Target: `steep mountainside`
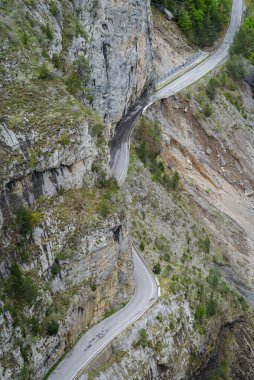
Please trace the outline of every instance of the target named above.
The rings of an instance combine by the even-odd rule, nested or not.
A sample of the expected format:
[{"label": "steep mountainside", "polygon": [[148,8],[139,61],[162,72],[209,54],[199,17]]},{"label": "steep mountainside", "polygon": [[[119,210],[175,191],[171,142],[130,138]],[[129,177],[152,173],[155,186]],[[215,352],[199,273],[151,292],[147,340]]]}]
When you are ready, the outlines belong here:
[{"label": "steep mountainside", "polygon": [[[220,1],[188,2],[188,9],[179,8],[180,1],[164,2],[174,13],[175,20],[168,21],[157,9],[152,10],[150,0],[20,0],[16,1],[0,0],[0,315],[0,378],[4,380],[30,380],[47,378],[47,373],[71,348],[82,332],[125,305],[134,293],[133,268],[131,246],[133,241],[150,268],[159,278],[162,294],[155,306],[140,320],[117,338],[86,370],[90,380],[151,379],[245,379],[254,379],[253,354],[254,327],[253,322],[253,229],[254,155],[253,128],[254,124],[252,51],[241,52],[244,58],[232,56],[228,64],[179,95],[156,103],[140,121],[132,137],[131,156],[128,179],[121,188],[110,175],[109,160],[110,143],[118,123],[140,97],[153,89],[153,79],[189,58],[198,48],[192,43],[211,44],[224,28],[229,17],[229,1]],[[253,22],[248,21],[243,32],[246,39]],[[210,35],[203,34],[208,19]],[[194,33],[202,30],[202,42]],[[203,6],[209,3],[209,8],[206,13]]]},{"label": "steep mountainside", "polygon": [[[141,120],[134,138],[129,176],[124,187],[128,199],[132,222],[131,235],[136,245],[151,268],[159,277],[162,293],[161,298],[145,317],[112,343],[107,363],[99,358],[88,369],[90,379],[146,379],[207,379],[211,380],[228,379],[252,379],[254,375],[253,360],[253,342],[254,336],[253,321],[253,225],[254,221],[253,204],[253,121],[254,107],[252,90],[247,82],[234,82],[223,68],[204,79],[181,95],[157,103],[147,112],[147,120]],[[161,148],[156,154],[154,132],[158,133],[162,127]],[[212,79],[218,82],[211,100],[208,96]],[[207,100],[211,109],[208,115],[206,108]]]},{"label": "steep mountainside", "polygon": [[114,127],[134,101],[146,90],[152,75],[151,17],[149,1],[143,0],[130,2],[120,1],[46,1],[20,0],[16,2],[0,0],[0,87],[0,157],[1,161],[0,178],[0,296],[1,300],[0,375],[2,379],[16,379],[41,378],[46,372],[75,341],[79,335],[88,325],[101,319],[104,314],[122,306],[129,298],[133,291],[131,250],[129,234],[129,226],[121,193],[114,182],[109,179],[109,149],[110,129]]}]

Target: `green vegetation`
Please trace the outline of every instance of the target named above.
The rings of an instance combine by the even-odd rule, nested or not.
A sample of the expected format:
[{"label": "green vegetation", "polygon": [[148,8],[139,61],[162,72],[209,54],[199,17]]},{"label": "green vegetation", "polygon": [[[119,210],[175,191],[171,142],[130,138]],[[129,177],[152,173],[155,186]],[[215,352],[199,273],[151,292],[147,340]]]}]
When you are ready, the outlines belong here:
[{"label": "green vegetation", "polygon": [[48,79],[52,79],[53,77],[53,71],[51,67],[50,68],[49,63],[45,62],[43,64],[38,67],[38,78],[40,79],[44,79],[44,80]]},{"label": "green vegetation", "polygon": [[47,331],[48,335],[52,336],[57,334],[59,327],[59,325],[57,321],[53,319],[52,319],[48,321],[47,326]]},{"label": "green vegetation", "polygon": [[188,37],[191,41],[201,46],[211,46],[227,24],[229,20],[231,12],[231,0],[204,0],[200,1],[192,0],[153,0],[153,3],[157,3],[162,5],[169,9],[175,16],[178,24],[181,29]]},{"label": "green vegetation", "polygon": [[152,122],[144,118],[141,118],[136,128],[135,136],[136,140],[135,149],[138,156],[145,166],[150,170],[153,180],[158,182],[164,186],[166,190],[170,191],[171,190],[175,191],[179,188],[180,177],[178,172],[167,169],[164,163],[159,159],[159,155],[161,151],[162,139],[162,134],[160,126],[157,122]]},{"label": "green vegetation", "polygon": [[214,100],[216,95],[217,88],[219,85],[218,81],[213,77],[209,79],[206,89],[206,92],[207,96],[211,99],[209,100]]},{"label": "green vegetation", "polygon": [[69,137],[67,133],[68,132],[64,132],[60,137],[59,139],[59,143],[64,147],[68,145],[69,145],[70,142]]},{"label": "green vegetation", "polygon": [[152,267],[153,273],[157,275],[161,273],[161,267],[160,263],[156,263],[155,265],[154,263],[153,269]]},{"label": "green vegetation", "polygon": [[112,308],[113,309],[108,309],[110,310],[105,311],[104,316],[104,318],[107,318],[114,314],[116,311],[116,309]]},{"label": "green vegetation", "polygon": [[145,242],[141,241],[139,247],[140,251],[142,251],[143,252],[145,248],[144,243]]},{"label": "green vegetation", "polygon": [[231,57],[235,55],[244,57],[248,59],[250,63],[254,64],[254,5],[252,1],[248,1],[248,4],[246,13],[247,17],[245,18],[239,31],[236,35],[232,46],[230,50]]},{"label": "green vegetation", "polygon": [[210,380],[232,380],[232,378],[230,374],[229,359],[229,358],[227,355],[226,358],[225,358],[220,362],[219,367],[215,372],[209,379]]},{"label": "green vegetation", "polygon": [[205,236],[207,237],[201,238],[198,240],[197,244],[200,250],[201,251],[205,253],[209,253],[210,251],[210,241],[209,237]]},{"label": "green vegetation", "polygon": [[152,161],[156,159],[159,154],[161,150],[162,137],[161,132],[161,128],[157,122],[151,122],[145,118],[141,118],[138,125],[136,129],[136,137],[139,144],[137,147],[137,152],[139,157],[144,164],[147,165],[151,164]]},{"label": "green vegetation", "polygon": [[53,264],[51,268],[51,272],[53,276],[55,276],[60,272],[61,268],[59,261],[56,259]]},{"label": "green vegetation", "polygon": [[18,264],[12,264],[10,271],[10,275],[6,281],[4,285],[6,295],[9,297],[9,300],[12,300],[15,305],[24,306],[29,305],[36,299],[38,291],[37,286],[29,275],[22,272]]},{"label": "green vegetation", "polygon": [[85,56],[80,56],[73,64],[67,73],[67,77],[65,82],[69,92],[73,95],[77,97],[79,97],[82,95],[87,95],[88,100],[92,100],[91,92],[88,88],[89,83],[90,81],[91,69],[88,61]]},{"label": "green vegetation", "polygon": [[17,229],[18,233],[19,233],[24,236],[29,235],[31,235],[33,228],[37,226],[41,221],[42,215],[40,212],[34,212],[22,205],[17,209],[16,216],[16,221]]},{"label": "green vegetation", "polygon": [[246,72],[246,71],[243,60],[240,56],[231,56],[229,60],[227,62],[226,67],[228,75],[235,81],[240,81],[244,79]]},{"label": "green vegetation", "polygon": [[147,346],[149,342],[148,341],[148,335],[145,329],[143,327],[141,330],[140,328],[139,335],[139,339],[133,343],[133,347],[135,348],[139,346],[142,346],[143,348]]}]

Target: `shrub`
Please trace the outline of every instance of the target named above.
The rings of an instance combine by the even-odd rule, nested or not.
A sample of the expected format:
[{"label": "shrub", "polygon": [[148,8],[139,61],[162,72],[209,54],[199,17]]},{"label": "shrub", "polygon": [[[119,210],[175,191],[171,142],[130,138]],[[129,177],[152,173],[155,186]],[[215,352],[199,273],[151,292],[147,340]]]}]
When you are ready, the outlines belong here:
[{"label": "shrub", "polygon": [[54,3],[52,3],[50,7],[51,14],[55,17],[58,15],[59,11],[57,5]]},{"label": "shrub", "polygon": [[212,115],[213,111],[212,105],[208,102],[206,102],[203,107],[203,112],[206,117],[210,117]]},{"label": "shrub", "polygon": [[203,305],[198,306],[198,308],[196,310],[195,315],[195,319],[199,322],[203,322],[203,321],[206,317],[207,313],[206,308],[206,306],[202,304]]},{"label": "shrub", "polygon": [[69,143],[70,142],[68,134],[66,132],[62,134],[59,139],[59,143],[63,146],[67,146]]},{"label": "shrub", "polygon": [[146,347],[148,344],[148,336],[146,331],[143,327],[139,332],[139,337],[138,342],[137,340],[134,344],[134,347],[138,347],[140,344],[143,348]]},{"label": "shrub", "polygon": [[211,78],[209,81],[207,86],[206,89],[207,96],[212,100],[214,100],[215,96],[216,96],[216,92],[218,84],[217,80],[215,78]]},{"label": "shrub", "polygon": [[172,190],[176,190],[178,187],[180,179],[179,173],[176,171],[175,170],[171,178],[171,179],[168,184],[170,188],[171,186]]},{"label": "shrub", "polygon": [[52,319],[49,322],[48,320],[47,327],[47,333],[48,335],[53,336],[57,334],[59,329],[59,324],[56,320]]},{"label": "shrub", "polygon": [[53,40],[54,35],[53,32],[52,28],[50,26],[48,22],[45,28],[45,33],[47,37],[49,40]]},{"label": "shrub", "polygon": [[110,213],[110,209],[108,200],[104,198],[102,198],[98,206],[98,211],[103,217],[107,217]]},{"label": "shrub", "polygon": [[6,283],[6,291],[8,295],[12,298],[19,304],[24,305],[22,304],[29,305],[36,298],[38,290],[36,285],[33,281],[32,278],[27,275],[23,275],[23,274],[19,266],[15,263],[16,264],[12,264],[10,271],[10,275]]},{"label": "shrub", "polygon": [[16,223],[18,228],[18,232],[22,234],[23,235],[31,234],[32,233],[33,225],[33,221],[31,211],[27,208],[22,205],[22,206],[19,207],[16,213]]},{"label": "shrub", "polygon": [[156,341],[156,342],[154,346],[154,350],[157,352],[161,352],[161,351],[163,347],[162,341]]},{"label": "shrub", "polygon": [[91,128],[92,135],[100,139],[102,139],[103,136],[104,126],[103,122],[96,122],[92,124],[92,130]]},{"label": "shrub", "polygon": [[86,88],[88,85],[90,81],[91,75],[91,68],[89,63],[85,56],[83,55],[78,58],[73,64],[72,70],[70,72],[65,82],[68,89],[70,93],[74,96],[79,96],[80,93],[85,92]]},{"label": "shrub", "polygon": [[40,331],[40,326],[39,319],[34,316],[31,319],[30,324],[31,322],[31,330],[34,335],[38,335]]},{"label": "shrub", "polygon": [[51,268],[51,272],[53,276],[55,276],[60,272],[61,268],[60,264],[59,264],[58,260],[55,260]]},{"label": "shrub", "polygon": [[242,58],[237,56],[232,56],[228,61],[226,67],[228,75],[235,81],[240,81],[245,78],[244,77],[246,72]]},{"label": "shrub", "polygon": [[61,66],[61,60],[59,56],[55,53],[54,53],[52,57],[52,63],[58,70]]},{"label": "shrub", "polygon": [[208,282],[209,284],[214,290],[218,288],[220,280],[220,274],[218,270],[216,269],[211,269],[208,277]]},{"label": "shrub", "polygon": [[210,241],[209,237],[204,237],[206,238],[200,238],[197,243],[198,246],[200,251],[203,251],[205,253],[209,253],[210,251]]},{"label": "shrub", "polygon": [[20,375],[20,380],[29,380],[31,379],[30,375],[29,370],[25,365],[21,370]]},{"label": "shrub", "polygon": [[161,273],[161,267],[160,263],[156,263],[156,265],[155,263],[152,269],[153,273],[157,275]]},{"label": "shrub", "polygon": [[211,299],[208,304],[207,307],[207,314],[212,317],[213,316],[216,314],[217,306],[217,304],[215,300],[213,299]]},{"label": "shrub", "polygon": [[112,309],[108,309],[110,310],[105,311],[104,316],[104,318],[107,318],[113,315],[116,311],[113,307]]},{"label": "shrub", "polygon": [[33,228],[37,226],[41,221],[43,215],[39,212],[33,212],[28,208],[22,205],[18,209],[16,213],[16,223],[18,231],[21,235],[25,236],[32,233]]},{"label": "shrub", "polygon": [[139,247],[140,251],[142,251],[143,252],[145,248],[143,241],[141,241]]},{"label": "shrub", "polygon": [[48,79],[52,79],[53,75],[53,74],[48,65],[45,61],[43,64],[38,67],[38,75],[39,79],[44,79],[42,80]]}]

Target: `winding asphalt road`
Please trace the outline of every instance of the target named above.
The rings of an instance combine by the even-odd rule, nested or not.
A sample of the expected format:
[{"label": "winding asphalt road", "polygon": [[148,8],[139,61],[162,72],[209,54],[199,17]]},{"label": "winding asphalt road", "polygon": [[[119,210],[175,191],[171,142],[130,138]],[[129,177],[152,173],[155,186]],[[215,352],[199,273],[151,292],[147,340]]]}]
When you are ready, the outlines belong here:
[{"label": "winding asphalt road", "polygon": [[145,100],[136,104],[132,111],[124,118],[122,120],[117,127],[115,136],[112,142],[111,153],[111,170],[112,174],[117,180],[120,185],[123,183],[127,175],[129,160],[129,142],[132,131],[138,118],[154,103],[160,99],[167,98],[177,93],[193,83],[224,62],[228,55],[229,48],[233,41],[234,36],[241,24],[242,16],[244,7],[243,0],[233,0],[231,17],[231,21],[227,32],[219,49],[211,55],[206,60],[190,70],[164,87]]},{"label": "winding asphalt road", "polygon": [[151,274],[133,247],[134,278],[135,280],[135,292],[133,297],[127,305],[109,318],[103,320],[94,326],[85,333],[74,347],[50,376],[48,380],[68,380],[77,379],[87,365],[113,338],[142,316],[145,312],[157,299],[159,295],[159,290],[152,272]]}]

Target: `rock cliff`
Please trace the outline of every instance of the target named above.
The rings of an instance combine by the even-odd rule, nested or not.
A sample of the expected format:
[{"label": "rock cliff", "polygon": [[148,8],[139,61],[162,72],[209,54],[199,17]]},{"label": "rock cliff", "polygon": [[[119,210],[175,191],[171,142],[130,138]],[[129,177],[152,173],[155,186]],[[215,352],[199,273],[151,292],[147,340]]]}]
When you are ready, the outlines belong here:
[{"label": "rock cliff", "polygon": [[141,94],[148,88],[152,75],[151,20],[150,2],[146,0],[134,1],[85,1],[81,0],[47,1],[22,0],[16,3],[0,2],[1,18],[0,71],[1,101],[0,120],[0,274],[1,324],[0,375],[2,379],[23,378],[42,378],[47,371],[73,344],[83,330],[127,302],[133,292],[131,249],[129,234],[129,224],[122,195],[113,180],[109,178],[109,155],[108,142],[117,123]]}]

